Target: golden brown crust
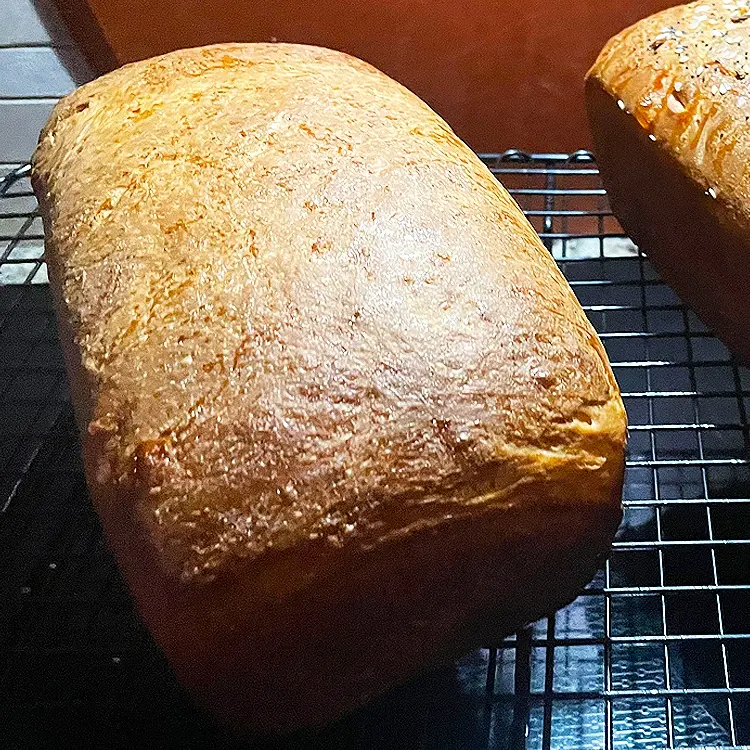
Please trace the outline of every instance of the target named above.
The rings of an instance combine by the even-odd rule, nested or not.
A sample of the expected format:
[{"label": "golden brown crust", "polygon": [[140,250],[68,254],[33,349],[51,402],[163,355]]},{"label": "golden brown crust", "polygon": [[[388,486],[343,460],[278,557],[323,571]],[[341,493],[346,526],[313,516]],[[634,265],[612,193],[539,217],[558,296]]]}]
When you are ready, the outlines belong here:
[{"label": "golden brown crust", "polygon": [[600,169],[615,212],[626,230],[644,248],[667,280],[740,357],[750,358],[750,341],[744,312],[749,296],[746,269],[749,245],[750,217],[750,7],[747,3],[710,0],[671,8],[641,21],[611,39],[588,74],[586,85],[587,108]]},{"label": "golden brown crust", "polygon": [[[606,548],[618,518],[626,419],[602,346],[561,274],[510,196],[442,120],[414,95],[364,63],[334,51],[291,45],[246,44],[187,50],[125,67],[81,88],[56,107],[34,157],[34,184],[43,206],[51,271],[71,370],[91,398],[77,397],[89,483],[110,540],[147,622],[180,674],[206,704],[220,709],[241,686],[264,685],[268,708],[237,707],[223,712],[246,725],[281,728],[325,720],[424,666],[468,648],[487,629],[486,614],[506,591],[520,591],[493,620],[504,631],[571,598]],[[268,654],[247,647],[281,640],[303,619],[309,638],[326,641],[341,678],[333,682],[314,649],[303,660],[276,646],[300,672],[273,680]],[[365,639],[390,647],[373,669]],[[525,576],[517,569],[542,543],[550,545]],[[545,589],[563,559],[567,567],[559,582]],[[318,698],[301,695],[299,674]],[[545,541],[541,520],[557,527]]]},{"label": "golden brown crust", "polygon": [[638,22],[609,41],[588,74],[616,99],[661,146],[673,156],[696,181],[736,211],[737,218],[750,229],[750,172],[747,165],[750,152],[750,97],[747,90],[750,77],[750,5],[744,2],[708,0],[671,8]]}]

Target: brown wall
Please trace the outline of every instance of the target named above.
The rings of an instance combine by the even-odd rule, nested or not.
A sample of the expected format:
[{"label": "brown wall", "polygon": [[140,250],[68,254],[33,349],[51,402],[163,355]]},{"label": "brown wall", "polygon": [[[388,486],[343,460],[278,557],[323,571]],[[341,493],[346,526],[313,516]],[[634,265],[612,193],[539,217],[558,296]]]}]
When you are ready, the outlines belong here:
[{"label": "brown wall", "polygon": [[[411,88],[435,108],[475,150],[490,151],[513,146],[536,151],[570,151],[589,144],[582,108],[582,77],[605,41],[614,33],[651,12],[675,3],[667,0],[633,0],[597,2],[590,0],[331,0],[125,0],[88,0],[88,4],[117,62],[132,61],[177,48],[219,41],[289,41],[313,43],[340,49],[367,60]],[[101,37],[85,43],[100,68],[108,64]],[[80,11],[86,0],[57,0],[63,9]],[[88,35],[85,26],[79,19],[72,30],[80,40]]]}]

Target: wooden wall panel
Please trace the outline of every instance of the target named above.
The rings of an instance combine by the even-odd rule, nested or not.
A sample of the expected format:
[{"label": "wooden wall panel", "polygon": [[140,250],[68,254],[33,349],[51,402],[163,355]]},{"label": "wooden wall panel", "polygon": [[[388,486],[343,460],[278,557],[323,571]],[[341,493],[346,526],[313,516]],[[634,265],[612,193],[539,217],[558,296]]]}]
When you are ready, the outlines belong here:
[{"label": "wooden wall panel", "polygon": [[[454,129],[476,150],[492,150],[512,146],[536,150],[570,150],[588,145],[582,102],[582,77],[608,37],[643,16],[674,3],[657,0],[600,1],[576,0],[309,0],[140,0],[57,0],[61,6],[86,6],[95,18],[109,49],[120,64],[178,48],[220,41],[290,41],[312,43],[344,50],[367,60],[417,92],[450,122]],[[72,31],[91,51],[91,60],[106,59],[95,36],[87,41],[85,27]]]}]

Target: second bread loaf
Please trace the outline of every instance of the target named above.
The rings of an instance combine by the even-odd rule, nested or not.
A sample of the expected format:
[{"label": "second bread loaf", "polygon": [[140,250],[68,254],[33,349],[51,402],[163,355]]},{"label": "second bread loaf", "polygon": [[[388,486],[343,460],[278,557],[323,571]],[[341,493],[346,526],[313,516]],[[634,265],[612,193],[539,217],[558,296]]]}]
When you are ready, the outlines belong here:
[{"label": "second bread loaf", "polygon": [[664,277],[739,357],[750,363],[750,126],[750,7],[742,2],[707,0],[668,9],[637,23],[610,40],[589,73],[586,82],[586,100],[597,159],[616,216]]}]

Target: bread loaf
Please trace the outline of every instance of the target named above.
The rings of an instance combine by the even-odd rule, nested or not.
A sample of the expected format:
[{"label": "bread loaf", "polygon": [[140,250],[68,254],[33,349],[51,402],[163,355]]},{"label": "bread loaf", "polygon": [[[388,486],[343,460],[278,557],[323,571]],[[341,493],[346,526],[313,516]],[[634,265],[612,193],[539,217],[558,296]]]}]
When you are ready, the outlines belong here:
[{"label": "bread loaf", "polygon": [[181,51],[124,67],[83,87],[56,106],[33,159],[33,179],[45,221],[49,270],[80,430],[90,493],[140,613],[194,699],[231,725],[251,730],[280,731],[327,722],[420,671],[445,662],[570,601],[594,571],[619,521],[626,416],[602,346],[555,264],[510,196],[442,120],[410,92],[363,62],[333,51],[296,45],[234,44]]},{"label": "bread loaf", "polygon": [[750,362],[750,172],[747,165],[750,154],[750,4],[709,0],[669,9],[641,21],[610,40],[587,76],[586,101],[597,158],[615,215],[668,282],[743,361]]}]

